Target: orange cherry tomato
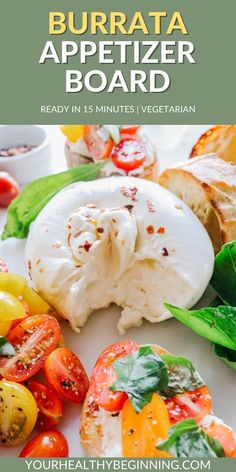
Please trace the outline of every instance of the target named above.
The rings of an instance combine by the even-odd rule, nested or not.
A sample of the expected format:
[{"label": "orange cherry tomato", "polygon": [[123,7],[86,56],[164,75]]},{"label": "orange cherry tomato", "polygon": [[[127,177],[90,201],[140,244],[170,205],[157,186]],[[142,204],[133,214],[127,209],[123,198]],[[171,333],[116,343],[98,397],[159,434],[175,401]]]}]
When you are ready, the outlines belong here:
[{"label": "orange cherry tomato", "polygon": [[48,382],[61,397],[66,400],[78,403],[83,403],[84,400],[89,387],[89,380],[82,364],[77,356],[67,348],[57,348],[50,354],[45,363],[45,373]]},{"label": "orange cherry tomato", "polygon": [[0,374],[7,380],[18,382],[22,382],[33,376],[37,371],[41,369],[47,357],[56,347],[58,343],[61,331],[58,321],[53,317],[49,315],[35,315],[27,318],[10,331],[7,337],[9,341],[15,349],[16,355],[9,357],[0,356]]},{"label": "orange cherry tomato", "polygon": [[36,381],[29,380],[24,382],[25,387],[27,387],[33,395],[36,401],[39,410],[37,419],[35,427],[40,430],[46,430],[54,428],[59,422],[62,416],[63,410],[63,406],[62,401],[54,390],[48,386]]},{"label": "orange cherry tomato", "polygon": [[220,422],[216,422],[214,418],[212,416],[212,420],[209,424],[205,425],[201,425],[202,429],[208,434],[215,439],[216,439],[220,442],[223,447],[224,450],[227,457],[236,457],[236,435],[232,430],[231,428],[224,424]]},{"label": "orange cherry tomato", "polygon": [[125,137],[129,136],[133,136],[137,134],[139,131],[141,127],[140,125],[123,125],[120,130],[120,134],[122,138]]},{"label": "orange cherry tomato", "polygon": [[100,355],[93,369],[90,382],[90,387],[92,396],[97,404],[106,410],[111,411],[120,411],[122,408],[127,398],[127,394],[124,392],[113,392],[108,388],[116,381],[116,376],[113,363],[116,359],[127,356],[133,352],[138,350],[139,348],[137,344],[131,341],[122,341],[113,344],[104,350]]},{"label": "orange cherry tomato", "polygon": [[212,404],[211,401],[211,396],[207,386],[203,386],[193,391],[187,392],[182,394],[178,394],[167,400],[165,400],[166,405],[169,412],[170,420],[172,424],[185,419],[189,418],[193,418],[199,421],[206,415],[210,413]]},{"label": "orange cherry tomato", "polygon": [[110,136],[107,141],[103,141],[103,139],[96,133],[100,129],[100,125],[85,125],[84,128],[84,139],[87,145],[88,149],[91,154],[92,158],[96,161],[102,160],[105,159],[110,156],[114,143],[114,142]]},{"label": "orange cherry tomato", "polygon": [[29,441],[23,449],[19,457],[31,457],[35,458],[42,457],[68,457],[69,450],[67,440],[61,432],[54,430],[50,431],[44,432],[38,434]]},{"label": "orange cherry tomato", "polygon": [[123,457],[170,457],[170,454],[159,450],[156,447],[157,442],[167,438],[170,425],[170,423],[168,411],[164,402],[160,395],[154,393],[151,402],[142,409],[140,413],[136,413],[129,399],[125,402],[122,412],[122,441]]}]

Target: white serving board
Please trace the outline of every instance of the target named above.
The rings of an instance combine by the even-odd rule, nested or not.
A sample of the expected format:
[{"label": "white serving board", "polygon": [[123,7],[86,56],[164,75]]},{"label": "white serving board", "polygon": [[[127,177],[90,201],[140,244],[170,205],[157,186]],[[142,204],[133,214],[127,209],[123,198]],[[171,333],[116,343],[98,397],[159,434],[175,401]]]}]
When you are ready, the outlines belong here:
[{"label": "white serving board", "polygon": [[[215,413],[236,430],[236,415],[235,411],[236,397],[236,390],[235,385],[236,373],[220,362],[214,354],[210,343],[196,335],[175,320],[171,319],[154,325],[148,322],[144,322],[142,327],[129,330],[125,336],[120,336],[116,330],[116,324],[121,310],[113,305],[106,309],[94,312],[80,334],[75,333],[68,327],[67,323],[62,323],[63,332],[68,347],[78,355],[89,375],[93,365],[101,351],[111,343],[128,338],[140,344],[145,343],[156,343],[161,345],[177,355],[182,355],[188,357],[199,371],[208,385],[213,395],[213,406]],[[202,126],[147,126],[146,131],[155,143],[157,147],[162,169],[171,165],[175,162],[186,159],[192,146],[197,138],[206,127]],[[81,406],[74,404],[65,403],[63,418],[58,428],[64,433],[69,443],[70,455],[74,457],[84,455],[79,438],[79,429]],[[6,259],[12,272],[28,276],[24,260],[24,241],[10,239],[0,243],[0,257]],[[0,448],[0,457],[17,457],[23,446],[12,448]],[[198,305],[206,306],[215,295],[209,287]],[[57,128],[51,127],[49,134],[53,131],[52,142],[56,139]],[[0,220],[3,224],[6,215],[2,211]],[[63,149],[61,149],[60,161],[60,166],[63,159]]]}]

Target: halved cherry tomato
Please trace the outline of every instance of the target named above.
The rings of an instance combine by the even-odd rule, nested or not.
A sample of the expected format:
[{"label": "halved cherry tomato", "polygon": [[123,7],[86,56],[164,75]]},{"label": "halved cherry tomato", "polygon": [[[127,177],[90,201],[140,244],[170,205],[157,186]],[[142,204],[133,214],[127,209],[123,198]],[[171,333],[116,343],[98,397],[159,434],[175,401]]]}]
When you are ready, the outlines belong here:
[{"label": "halved cherry tomato", "polygon": [[124,392],[113,392],[108,388],[116,381],[116,376],[113,363],[116,359],[127,356],[133,352],[138,350],[139,348],[137,344],[131,341],[122,341],[113,344],[104,350],[99,357],[92,372],[90,384],[91,393],[97,404],[106,410],[111,411],[120,411],[122,408],[127,398],[127,394]]},{"label": "halved cherry tomato", "polygon": [[4,260],[0,258],[0,272],[7,272],[9,271],[8,266],[5,260]]},{"label": "halved cherry tomato", "polygon": [[118,144],[113,148],[111,155],[112,160],[115,166],[124,170],[128,172],[137,168],[141,166],[146,158],[147,154],[147,148],[145,143],[139,140],[128,138],[129,139],[124,139]]},{"label": "halved cherry tomato", "polygon": [[28,302],[27,304],[24,300],[20,300],[20,296],[19,299],[20,302],[23,306],[25,310],[25,317],[23,318],[17,319],[12,321],[11,325],[11,329],[15,328],[17,325],[21,323],[23,319],[32,315],[32,314],[29,307]]},{"label": "halved cherry tomato", "polygon": [[207,425],[203,425],[201,424],[202,429],[208,434],[215,439],[216,439],[220,442],[224,449],[225,453],[227,457],[236,457],[236,435],[232,430],[231,428],[221,422],[219,422],[215,421],[214,416],[212,416],[212,421],[210,421]]},{"label": "halved cherry tomato", "polygon": [[163,399],[158,394],[154,393],[150,402],[137,415],[129,399],[127,399],[122,410],[122,448],[124,457],[171,457],[168,453],[161,451],[156,448],[156,443],[167,438],[170,425],[169,414]]},{"label": "halved cherry tomato", "polygon": [[79,403],[83,403],[84,400],[89,387],[89,381],[83,366],[77,356],[67,348],[58,348],[50,354],[45,363],[45,373],[48,382],[63,399]]},{"label": "halved cherry tomato", "polygon": [[0,207],[4,208],[8,207],[12,200],[19,194],[20,190],[18,183],[6,172],[0,172]]},{"label": "halved cherry tomato", "polygon": [[120,130],[120,134],[122,138],[126,136],[133,136],[137,134],[141,127],[140,125],[123,125]]},{"label": "halved cherry tomato", "polygon": [[199,422],[203,417],[211,412],[211,396],[207,387],[208,386],[203,386],[193,391],[186,392],[182,394],[178,394],[167,400],[165,402],[169,412],[170,420],[172,424],[185,419],[190,418],[194,418]]},{"label": "halved cherry tomato", "polygon": [[110,156],[114,143],[114,142],[110,136],[107,141],[103,141],[103,140],[97,133],[100,127],[100,125],[85,125],[84,130],[84,139],[87,145],[88,149],[91,154],[92,158],[97,161],[104,159]]},{"label": "halved cherry tomato", "polygon": [[1,401],[0,414],[0,446],[14,446],[21,443],[29,436],[35,425],[38,412],[36,402],[32,394],[22,385],[14,382],[10,382],[5,380],[0,380],[0,397]]},{"label": "halved cherry tomato", "polygon": [[31,457],[35,458],[42,457],[68,457],[69,450],[67,440],[61,432],[54,430],[50,431],[44,432],[38,434],[29,441],[23,449],[19,457]]},{"label": "halved cherry tomato", "polygon": [[56,347],[60,338],[61,330],[58,322],[54,317],[47,315],[35,315],[27,318],[9,332],[8,339],[14,347],[16,351],[16,355],[11,357],[0,357],[0,374],[6,379],[18,382],[22,382],[35,374],[43,365],[48,356]]},{"label": "halved cherry tomato", "polygon": [[9,293],[4,291],[0,291],[0,335],[6,336],[10,330],[12,325],[13,321],[17,319],[20,321],[26,316],[25,309],[17,298]]},{"label": "halved cherry tomato", "polygon": [[63,410],[63,405],[61,400],[55,391],[51,388],[43,384],[33,380],[29,380],[24,382],[24,384],[33,395],[36,401],[39,411],[37,420],[36,424],[36,428],[40,430],[46,430],[54,428],[59,422],[62,416]]}]

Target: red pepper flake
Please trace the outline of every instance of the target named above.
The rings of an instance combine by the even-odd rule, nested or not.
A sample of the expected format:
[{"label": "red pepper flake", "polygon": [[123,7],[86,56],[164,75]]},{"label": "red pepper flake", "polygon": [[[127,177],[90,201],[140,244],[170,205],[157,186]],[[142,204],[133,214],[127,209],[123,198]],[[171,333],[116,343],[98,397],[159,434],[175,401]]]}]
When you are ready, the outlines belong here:
[{"label": "red pepper flake", "polygon": [[97,230],[98,233],[103,233],[104,232],[104,228],[100,227],[98,227]]},{"label": "red pepper flake", "polygon": [[164,227],[160,227],[157,229],[157,233],[160,234],[164,234],[165,232],[165,228]]},{"label": "red pepper flake", "polygon": [[149,212],[153,213],[154,211],[155,213],[155,207],[153,202],[149,200],[147,200],[147,205]]},{"label": "red pepper flake", "polygon": [[129,198],[133,201],[137,201],[138,200],[136,196],[137,192],[138,192],[138,188],[136,187],[131,187],[128,189],[124,186],[123,185],[120,189],[122,193],[125,197]]},{"label": "red pepper flake", "polygon": [[169,253],[166,247],[163,247],[162,250],[162,255],[165,256],[169,256]]},{"label": "red pepper flake", "polygon": [[92,244],[87,241],[86,240],[84,244],[79,246],[79,248],[83,248],[86,252],[89,252],[90,248],[91,248]]},{"label": "red pepper flake", "polygon": [[134,206],[135,205],[127,204],[129,205],[125,205],[124,208],[125,208],[131,213]]},{"label": "red pepper flake", "polygon": [[146,229],[146,230],[148,233],[149,234],[153,234],[154,233],[154,229],[153,225],[149,225]]}]

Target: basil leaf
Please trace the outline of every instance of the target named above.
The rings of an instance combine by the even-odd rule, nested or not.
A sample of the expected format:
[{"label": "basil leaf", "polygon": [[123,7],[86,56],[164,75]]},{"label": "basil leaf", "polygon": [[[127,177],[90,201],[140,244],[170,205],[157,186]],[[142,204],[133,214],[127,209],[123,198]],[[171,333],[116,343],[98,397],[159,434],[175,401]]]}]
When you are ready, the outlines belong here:
[{"label": "basil leaf", "polygon": [[222,246],[221,251],[216,255],[215,259],[215,263],[213,275],[210,283],[222,300],[226,303],[230,305],[236,306],[236,240]]},{"label": "basil leaf", "polygon": [[44,207],[52,198],[52,197],[62,189],[72,183],[79,181],[87,181],[96,179],[97,175],[104,164],[105,163],[91,164],[84,164],[64,172],[47,176],[33,181],[26,185],[18,197],[16,197],[8,207],[7,221],[2,236],[2,241],[12,236],[21,239],[27,237],[30,225]]},{"label": "basil leaf", "polygon": [[3,336],[0,336],[0,355],[3,356],[14,356],[16,353],[14,348],[10,342]]},{"label": "basil leaf", "polygon": [[233,369],[236,370],[236,351],[224,347],[217,344],[215,344],[214,347],[215,354],[219,357],[220,360],[228,366],[228,367]]},{"label": "basil leaf", "polygon": [[134,408],[137,413],[141,411],[143,407],[151,401],[152,394],[157,391],[161,391],[166,389],[168,384],[168,376],[167,369],[163,360],[158,355],[154,353],[150,346],[144,345],[140,347],[139,351],[135,352],[128,356],[116,360],[113,364],[117,377],[117,381],[109,388],[113,391],[122,391],[126,392]]},{"label": "basil leaf", "polygon": [[187,326],[195,332],[213,342],[234,350],[236,350],[236,307],[227,306],[209,307],[191,311],[183,309],[167,304],[164,305],[172,314],[175,318]]},{"label": "basil leaf", "polygon": [[223,457],[225,457],[225,453],[219,441],[212,438],[201,429],[193,419],[188,419],[177,423],[169,429],[169,437],[166,441],[158,442],[157,449],[168,452],[174,457],[189,458]]},{"label": "basil leaf", "polygon": [[167,367],[169,379],[167,389],[162,392],[162,397],[169,398],[179,393],[183,393],[187,391],[191,391],[201,387],[206,384],[205,383],[193,366],[191,362],[187,358],[183,357],[179,357],[168,354],[162,354],[161,357],[164,361]]}]

